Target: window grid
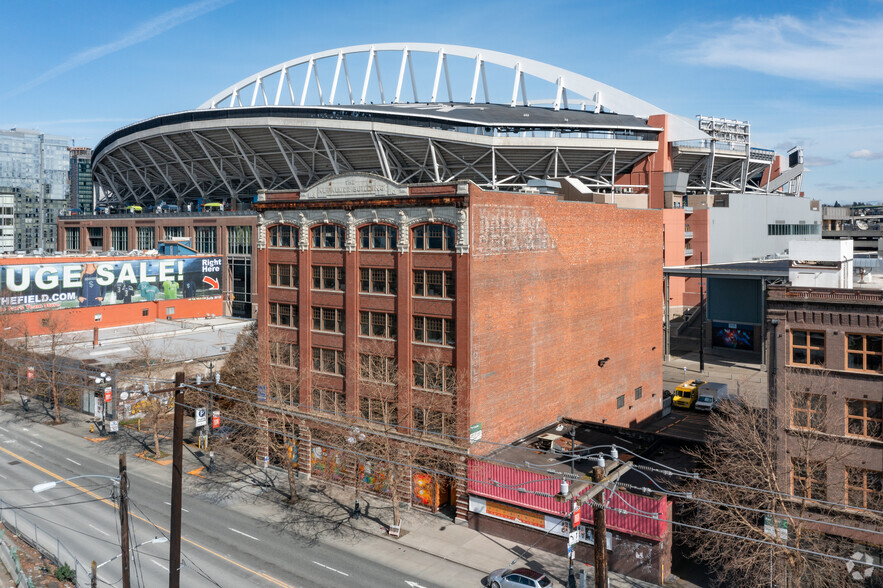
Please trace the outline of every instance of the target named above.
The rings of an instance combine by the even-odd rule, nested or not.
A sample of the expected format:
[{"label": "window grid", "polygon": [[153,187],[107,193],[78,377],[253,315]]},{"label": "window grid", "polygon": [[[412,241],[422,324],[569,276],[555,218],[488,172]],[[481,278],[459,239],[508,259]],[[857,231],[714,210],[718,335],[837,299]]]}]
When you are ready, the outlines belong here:
[{"label": "window grid", "polygon": [[429,362],[413,361],[413,380],[415,388],[448,394],[454,394],[456,387],[456,376],[453,366]]},{"label": "window grid", "polygon": [[314,347],[312,351],[313,371],[335,375],[345,375],[345,356],[344,352],[338,350]]},{"label": "window grid", "polygon": [[456,435],[456,424],[454,415],[452,414],[420,407],[413,408],[413,429],[431,434],[442,435]]},{"label": "window grid", "polygon": [[89,244],[90,248],[95,249],[103,250],[103,227],[89,227],[88,230]]},{"label": "window grid", "polygon": [[128,231],[127,227],[111,227],[111,249],[118,251],[128,251]]},{"label": "window grid", "polygon": [[446,319],[433,317],[418,316],[414,315],[414,341],[420,343],[428,343],[440,345],[455,346],[455,338],[454,323],[453,319]]},{"label": "window grid", "polygon": [[72,228],[67,228],[65,233],[66,237],[66,251],[80,251],[80,231],[78,227]]},{"label": "window grid", "polygon": [[850,467],[846,466],[846,486],[847,502],[850,506],[878,510],[883,506],[883,472]]},{"label": "window grid", "polygon": [[298,266],[290,264],[271,264],[269,266],[269,285],[277,287],[298,288]]},{"label": "window grid", "polygon": [[847,399],[846,404],[847,434],[855,436],[861,436],[879,440],[883,440],[883,403],[865,400],[853,399]]},{"label": "window grid", "polygon": [[797,496],[800,496],[812,499],[823,500],[827,500],[827,476],[825,463],[819,462],[808,462],[805,460],[797,458],[792,458],[792,493]]},{"label": "window grid", "polygon": [[229,255],[251,255],[251,228],[247,226],[232,226],[227,228],[228,240],[227,249]]},{"label": "window grid", "polygon": [[360,311],[360,332],[361,336],[388,339],[396,339],[396,332],[397,326],[396,315],[387,313],[368,311]]},{"label": "window grid", "polygon": [[413,229],[413,250],[419,250],[453,251],[455,248],[455,231],[454,227],[437,223],[432,224],[426,224],[418,226]]},{"label": "window grid", "polygon": [[360,268],[360,291],[364,293],[396,294],[397,276],[395,269],[372,268]]},{"label": "window grid", "polygon": [[215,227],[194,227],[195,235],[195,248],[200,253],[212,254],[217,252],[217,232]]},{"label": "window grid", "polygon": [[336,414],[345,414],[345,397],[343,393],[330,390],[318,389],[313,389],[312,394],[312,408]]},{"label": "window grid", "polygon": [[619,395],[616,400],[616,408],[619,409],[623,408],[625,405],[625,395],[623,394],[624,395]]},{"label": "window grid", "polygon": [[315,227],[312,229],[313,243],[313,248],[324,249],[342,249],[345,245],[345,230],[342,226],[328,224]]},{"label": "window grid", "polygon": [[144,251],[155,249],[155,231],[153,227],[137,227],[136,229],[137,249]]},{"label": "window grid", "polygon": [[312,326],[313,330],[336,333],[345,333],[344,318],[344,313],[343,309],[329,308],[313,307]]},{"label": "window grid", "polygon": [[185,237],[185,227],[181,226],[165,226],[164,231],[165,239],[181,238]]},{"label": "window grid", "polygon": [[293,367],[297,367],[298,345],[287,342],[271,342],[270,349],[270,363],[274,365]]},{"label": "window grid", "polygon": [[796,235],[814,235],[821,234],[821,226],[817,224],[787,224],[777,223],[777,224],[768,224],[768,235],[771,236]]},{"label": "window grid", "polygon": [[635,394],[635,400],[638,400],[642,398],[643,393],[642,386],[638,386],[640,387],[635,388],[634,392]]},{"label": "window grid", "polygon": [[397,228],[388,225],[375,224],[359,228],[360,242],[360,249],[387,250],[395,250],[397,245]]},{"label": "window grid", "polygon": [[276,225],[268,228],[268,246],[274,248],[297,248],[299,244],[299,227],[290,225]]},{"label": "window grid", "polygon": [[269,321],[271,325],[297,328],[299,323],[298,306],[293,304],[271,302],[269,305]]},{"label": "window grid", "polygon": [[825,362],[825,333],[821,331],[791,330],[791,364],[822,366]]},{"label": "window grid", "polygon": [[360,354],[360,378],[372,381],[393,384],[396,382],[397,372],[395,359],[390,357],[368,354]]},{"label": "window grid", "polygon": [[826,409],[826,398],[823,394],[793,393],[792,400],[792,406],[791,425],[794,427],[818,430],[820,431],[824,429],[824,421]]},{"label": "window grid", "polygon": [[313,281],[312,288],[317,290],[344,291],[345,287],[345,275],[344,268],[339,266],[313,266]]},{"label": "window grid", "polygon": [[427,297],[446,298],[452,299],[455,295],[454,278],[453,272],[449,271],[414,270],[414,295]]},{"label": "window grid", "polygon": [[367,398],[360,398],[360,416],[364,419],[379,423],[394,425],[398,423],[397,414],[397,404],[392,401],[384,401],[379,399]]},{"label": "window grid", "polygon": [[846,369],[851,370],[883,373],[883,335],[847,334],[846,339],[847,354]]}]

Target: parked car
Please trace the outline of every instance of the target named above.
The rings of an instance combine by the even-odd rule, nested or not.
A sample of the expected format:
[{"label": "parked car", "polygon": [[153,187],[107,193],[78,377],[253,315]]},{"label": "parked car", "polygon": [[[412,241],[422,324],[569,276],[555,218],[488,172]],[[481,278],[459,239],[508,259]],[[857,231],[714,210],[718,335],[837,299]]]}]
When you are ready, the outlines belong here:
[{"label": "parked car", "polygon": [[488,581],[491,588],[545,588],[553,585],[551,580],[543,574],[527,568],[522,567],[513,570],[505,569],[496,570],[489,575]]}]

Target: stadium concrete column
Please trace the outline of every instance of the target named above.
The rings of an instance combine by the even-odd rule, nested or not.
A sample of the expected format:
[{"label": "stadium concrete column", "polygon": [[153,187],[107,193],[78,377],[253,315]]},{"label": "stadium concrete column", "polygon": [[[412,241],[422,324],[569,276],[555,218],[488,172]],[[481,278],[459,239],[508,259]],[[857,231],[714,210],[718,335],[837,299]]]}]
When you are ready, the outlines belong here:
[{"label": "stadium concrete column", "polygon": [[651,164],[649,182],[649,208],[654,209],[664,209],[664,173],[673,171],[672,162],[671,147],[668,136],[669,119],[667,115],[659,115],[653,115],[648,118],[648,123],[651,127],[663,129],[658,136],[658,148],[656,153],[650,156]]}]

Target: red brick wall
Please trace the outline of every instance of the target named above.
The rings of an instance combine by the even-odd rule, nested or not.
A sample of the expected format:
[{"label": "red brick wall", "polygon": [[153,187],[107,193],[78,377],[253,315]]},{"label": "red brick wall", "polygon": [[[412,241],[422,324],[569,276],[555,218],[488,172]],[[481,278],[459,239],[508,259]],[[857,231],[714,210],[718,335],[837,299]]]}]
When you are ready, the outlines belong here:
[{"label": "red brick wall", "polygon": [[[508,443],[562,416],[625,426],[647,418],[661,408],[662,367],[662,212],[657,210],[621,210],[612,205],[560,202],[553,196],[491,193],[471,190],[471,314],[470,424],[482,423],[482,440]],[[472,450],[481,455],[494,447],[477,443]],[[625,407],[617,409],[617,396],[625,394]],[[635,388],[643,386],[643,398],[635,401]],[[603,368],[598,366],[598,359],[610,357]]]}]

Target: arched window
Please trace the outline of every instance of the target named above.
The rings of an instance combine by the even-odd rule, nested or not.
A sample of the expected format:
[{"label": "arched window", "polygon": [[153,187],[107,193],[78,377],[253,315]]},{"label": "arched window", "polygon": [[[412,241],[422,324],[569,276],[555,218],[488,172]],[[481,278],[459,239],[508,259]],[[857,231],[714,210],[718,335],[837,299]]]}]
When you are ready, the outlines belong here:
[{"label": "arched window", "polygon": [[438,223],[419,225],[413,229],[413,250],[428,250],[451,251],[455,250],[456,235],[456,231],[454,227]]},{"label": "arched window", "polygon": [[345,230],[343,226],[327,224],[328,225],[320,225],[312,229],[313,244],[313,248],[326,249],[342,249],[345,245]]},{"label": "arched window", "polygon": [[387,225],[377,224],[362,226],[359,230],[361,249],[392,250],[396,249],[398,232],[396,227]]},{"label": "arched window", "polygon": [[299,244],[299,227],[290,225],[275,225],[268,228],[268,235],[269,247],[288,248],[297,248]]}]

